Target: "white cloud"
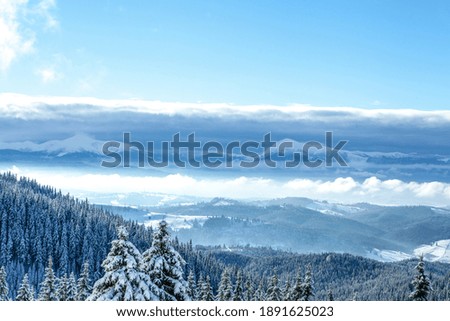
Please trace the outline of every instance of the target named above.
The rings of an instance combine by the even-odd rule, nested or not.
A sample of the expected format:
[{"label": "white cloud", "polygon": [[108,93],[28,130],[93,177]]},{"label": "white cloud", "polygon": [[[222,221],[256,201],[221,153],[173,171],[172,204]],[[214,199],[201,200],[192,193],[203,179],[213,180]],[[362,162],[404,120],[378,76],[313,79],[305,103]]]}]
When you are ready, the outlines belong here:
[{"label": "white cloud", "polygon": [[438,196],[445,195],[445,188],[449,186],[448,185],[440,182],[430,182],[426,183],[418,184],[413,184],[412,190],[418,198],[430,198]]},{"label": "white cloud", "polygon": [[37,73],[43,83],[49,83],[54,81],[58,79],[59,77],[59,76],[55,70],[51,67],[47,67],[49,68],[43,68],[38,70]]},{"label": "white cloud", "polygon": [[3,71],[7,70],[13,61],[19,56],[28,53],[33,49],[34,39],[32,35],[24,33],[20,25],[21,17],[27,4],[27,0],[0,0],[0,69]]},{"label": "white cloud", "polygon": [[374,177],[370,177],[364,181],[361,187],[362,187],[361,195],[362,194],[371,193],[375,193],[379,191],[380,190],[380,186],[382,182],[378,178]]},{"label": "white cloud", "polygon": [[64,78],[64,72],[67,68],[71,66],[72,64],[71,60],[64,55],[60,53],[56,53],[51,56],[51,62],[48,63],[36,70],[36,74],[41,80],[45,84],[53,82],[60,79]]},{"label": "white cloud", "polygon": [[406,182],[398,180],[380,180],[374,177],[358,182],[351,178],[344,177],[329,181],[305,179],[295,179],[287,181],[255,177],[219,178],[200,178],[179,174],[174,174],[163,176],[131,176],[115,174],[97,174],[68,172],[55,170],[20,169],[14,166],[11,170],[15,173],[36,179],[39,183],[52,186],[75,195],[103,194],[156,193],[212,198],[217,196],[238,199],[270,199],[288,197],[306,197],[319,200],[325,200],[333,202],[346,203],[366,202],[384,205],[416,205],[447,206],[450,201],[450,184],[438,182]]},{"label": "white cloud", "polygon": [[339,177],[341,178],[338,178],[333,181],[329,181],[322,183],[318,185],[317,190],[320,194],[333,193],[347,193],[351,191],[357,187],[357,183],[355,182],[353,178],[349,177],[343,178]]},{"label": "white cloud", "polygon": [[56,6],[56,1],[54,0],[41,0],[36,7],[35,11],[37,15],[42,16],[40,17],[44,18],[46,28],[50,29],[54,29],[58,27],[59,23],[57,19],[51,14],[51,10],[55,8]]},{"label": "white cloud", "polygon": [[[4,117],[35,119],[56,119],[69,114],[76,115],[102,112],[113,113],[118,113],[122,112],[167,115],[179,115],[191,117],[228,117],[232,119],[258,119],[258,121],[290,121],[297,120],[333,123],[350,123],[354,121],[372,121],[385,125],[400,124],[404,125],[409,123],[413,126],[424,127],[446,124],[450,123],[450,110],[425,111],[408,109],[363,109],[351,107],[319,107],[298,104],[285,106],[267,105],[237,105],[221,103],[186,103],[153,101],[134,99],[111,100],[86,97],[30,96],[8,93],[1,93],[0,98],[0,111]],[[66,106],[73,105],[78,107],[71,109],[68,114]],[[10,109],[10,105],[19,107],[20,112],[15,109]],[[81,84],[90,88],[91,85],[90,82]]]},{"label": "white cloud", "polygon": [[33,51],[36,35],[35,29],[38,21],[43,19],[46,28],[53,29],[59,24],[50,12],[55,6],[55,0],[42,0],[36,6],[32,6],[27,0],[0,0],[0,71],[6,71],[17,58]]}]

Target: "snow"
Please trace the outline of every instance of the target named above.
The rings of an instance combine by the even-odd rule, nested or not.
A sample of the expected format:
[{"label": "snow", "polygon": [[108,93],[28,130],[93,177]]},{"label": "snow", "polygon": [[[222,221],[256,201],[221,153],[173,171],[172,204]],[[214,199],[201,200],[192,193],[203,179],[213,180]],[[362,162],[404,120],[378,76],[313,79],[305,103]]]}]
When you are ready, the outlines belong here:
[{"label": "snow", "polygon": [[423,254],[425,260],[433,262],[450,263],[450,239],[445,240],[441,240],[434,243],[430,245],[424,245],[415,249],[414,252],[415,255],[418,256]]},{"label": "snow", "polygon": [[443,208],[439,208],[433,207],[434,208],[430,208],[436,213],[439,214],[450,215],[450,210],[448,209]]},{"label": "snow", "polygon": [[424,260],[432,262],[450,263],[450,239],[445,240],[440,240],[428,245],[423,245],[415,249],[410,254],[398,251],[374,249],[367,253],[366,257],[369,258],[384,262],[394,262],[403,260],[407,259],[416,258],[423,254]]},{"label": "snow", "polygon": [[383,262],[396,262],[398,261],[410,259],[414,257],[413,255],[405,253],[400,251],[386,250],[373,249],[372,251],[367,253],[366,257],[372,259]]},{"label": "snow", "polygon": [[159,289],[159,298],[163,301],[186,301],[190,299],[187,288],[188,284],[183,277],[183,267],[186,263],[179,253],[169,244],[169,235],[166,221],[161,221],[158,226],[157,230],[154,234],[151,248],[143,253],[142,269],[147,273],[152,283],[156,285]]},{"label": "snow", "polygon": [[155,212],[151,212],[146,215],[150,218],[144,224],[145,226],[154,228],[158,226],[159,222],[163,220],[167,222],[170,226],[172,230],[189,229],[193,227],[195,221],[201,225],[208,219],[208,216],[194,215],[184,215],[161,213]]},{"label": "snow", "polygon": [[230,206],[235,204],[226,200],[220,200],[213,204],[213,206]]},{"label": "snow", "polygon": [[310,203],[305,205],[304,207],[321,213],[326,215],[339,216],[343,216],[346,214],[357,213],[362,211],[363,210],[359,207],[352,205],[348,205],[335,203],[331,203],[318,201],[313,201]]},{"label": "snow", "polygon": [[118,239],[113,241],[110,252],[102,264],[105,271],[104,276],[95,282],[92,293],[87,300],[100,301],[110,300],[115,301],[133,301],[158,300],[160,290],[152,283],[149,276],[141,270],[142,262],[142,255],[134,245],[127,240],[128,232],[122,227],[118,227]]}]

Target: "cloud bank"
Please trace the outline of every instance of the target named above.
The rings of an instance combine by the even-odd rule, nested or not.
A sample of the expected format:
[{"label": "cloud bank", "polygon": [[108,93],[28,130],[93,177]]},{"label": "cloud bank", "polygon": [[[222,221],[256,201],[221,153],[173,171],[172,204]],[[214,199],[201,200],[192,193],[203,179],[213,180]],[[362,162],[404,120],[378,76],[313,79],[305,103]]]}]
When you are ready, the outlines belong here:
[{"label": "cloud bank", "polygon": [[[141,100],[107,100],[85,97],[40,97],[3,93],[0,97],[0,149],[4,168],[16,165],[22,168],[28,163],[50,168],[61,165],[70,167],[59,176],[51,170],[44,175],[34,172],[29,172],[39,178],[41,182],[72,191],[91,189],[85,182],[95,187],[95,191],[127,192],[148,190],[161,193],[213,197],[219,196],[237,198],[244,196],[248,198],[300,196],[353,203],[363,201],[385,204],[448,204],[450,176],[448,169],[450,162],[450,111],[390,110],[376,109],[370,110],[346,107],[319,107],[304,105],[277,106],[267,105],[244,106],[228,104],[162,102]],[[224,143],[232,141],[261,141],[264,134],[271,132],[275,141],[287,140],[297,142],[316,141],[324,143],[326,131],[333,131],[334,146],[340,140],[348,141],[342,153],[350,165],[346,168],[334,167],[326,168],[270,171],[259,168],[251,172],[238,168],[234,171],[223,172],[169,170],[160,173],[160,177],[145,176],[150,172],[143,170],[137,174],[123,169],[114,173],[101,171],[99,159],[88,155],[75,155],[66,159],[60,157],[72,152],[95,152],[103,142],[112,140],[121,141],[124,133],[131,133],[131,140],[144,143],[151,141],[160,146],[161,141],[168,141],[178,132],[184,140],[192,132],[201,143],[213,140]],[[83,169],[97,174],[72,174],[75,159]],[[53,152],[59,156],[45,157],[45,152]],[[216,179],[202,177],[213,174]]]},{"label": "cloud bank", "polygon": [[448,206],[450,199],[450,184],[438,182],[407,182],[399,180],[381,180],[375,177],[371,177],[359,182],[350,177],[340,177],[333,180],[323,180],[301,179],[282,180],[243,176],[232,178],[201,178],[179,174],[173,174],[162,176],[129,176],[117,174],[61,173],[49,170],[21,169],[14,167],[9,169],[18,174],[36,179],[39,183],[52,186],[77,196],[93,193],[100,194],[155,193],[211,198],[218,197],[224,197],[236,199],[269,199],[289,197],[307,197],[313,199],[352,204],[362,202],[384,205],[415,205]]},{"label": "cloud bank", "polygon": [[450,124],[450,110],[425,111],[410,109],[365,109],[350,107],[321,107],[299,104],[294,104],[285,106],[267,105],[239,105],[220,103],[187,103],[152,101],[136,99],[121,100],[103,99],[85,97],[29,96],[4,92],[0,96],[0,111],[3,117],[26,119],[62,119],[66,117],[82,117],[87,115],[128,113],[135,114],[162,115],[208,118],[208,117],[254,119],[261,121],[279,121],[308,120],[316,122],[330,122],[375,121],[384,124],[400,124],[411,123],[421,127]]}]

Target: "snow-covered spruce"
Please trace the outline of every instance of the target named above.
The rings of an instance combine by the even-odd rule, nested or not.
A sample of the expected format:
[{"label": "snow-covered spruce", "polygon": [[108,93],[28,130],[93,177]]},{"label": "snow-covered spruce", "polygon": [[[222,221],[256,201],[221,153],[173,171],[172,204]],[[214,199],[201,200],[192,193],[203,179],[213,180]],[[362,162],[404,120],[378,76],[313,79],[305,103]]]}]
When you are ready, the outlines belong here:
[{"label": "snow-covered spruce", "polygon": [[303,285],[303,301],[308,301],[314,297],[314,292],[313,279],[311,266],[308,266],[307,269],[305,276],[305,281]]},{"label": "snow-covered spruce", "polygon": [[249,276],[247,276],[247,280],[245,284],[245,288],[246,288],[244,295],[244,301],[253,301],[255,300],[254,293],[253,281],[251,280]]},{"label": "snow-covered spruce", "polygon": [[303,298],[303,284],[300,271],[297,271],[296,281],[295,282],[294,286],[291,291],[290,296],[290,300],[293,301],[301,301]]},{"label": "snow-covered spruce", "polygon": [[73,272],[71,272],[68,279],[68,284],[67,301],[75,301],[77,297],[77,282],[75,278],[75,276]]},{"label": "snow-covered spruce", "polygon": [[188,294],[192,301],[199,299],[198,298],[198,293],[197,286],[195,280],[193,271],[191,270],[188,276],[188,281],[187,279],[188,285]]},{"label": "snow-covered spruce", "polygon": [[59,301],[75,301],[77,296],[77,286],[74,274],[72,272],[68,278],[66,274],[65,274],[59,279],[59,283],[58,287],[57,294]]},{"label": "snow-covered spruce", "polygon": [[21,283],[20,287],[19,287],[17,295],[15,299],[17,301],[33,301],[34,299],[34,292],[32,288],[29,283],[29,281],[28,274],[25,274]]},{"label": "snow-covered spruce", "polygon": [[244,291],[243,286],[243,281],[242,272],[239,270],[237,274],[236,282],[233,297],[233,301],[242,301],[244,297],[243,294]]},{"label": "snow-covered spruce", "polygon": [[264,287],[263,279],[261,279],[259,283],[258,287],[255,292],[254,295],[254,301],[262,301],[266,300],[265,294]]},{"label": "snow-covered spruce", "polygon": [[68,301],[69,283],[68,279],[67,274],[65,274],[59,278],[59,280],[57,288],[57,294],[58,300],[63,301]]},{"label": "snow-covered spruce", "polygon": [[412,282],[413,290],[409,296],[410,300],[417,301],[428,301],[428,296],[431,290],[430,282],[426,275],[425,275],[423,258],[422,254],[419,258],[419,261],[416,267],[417,273]]},{"label": "snow-covered spruce", "polygon": [[59,301],[75,301],[77,296],[77,286],[74,274],[73,275],[73,271],[68,278],[66,273],[59,280],[57,294]]},{"label": "snow-covered spruce", "polygon": [[78,280],[77,285],[77,293],[76,300],[79,301],[84,301],[88,298],[92,291],[92,288],[90,284],[89,268],[89,264],[90,263],[86,262],[83,265],[83,269]]},{"label": "snow-covered spruce", "polygon": [[56,278],[53,269],[53,262],[51,256],[49,259],[47,268],[45,268],[44,280],[41,284],[39,293],[38,298],[39,301],[58,301]]},{"label": "snow-covered spruce", "polygon": [[284,301],[290,301],[291,293],[291,285],[289,277],[286,280],[284,288],[282,292],[282,296]]},{"label": "snow-covered spruce", "polygon": [[3,266],[1,267],[0,268],[0,301],[7,301],[9,300],[8,293],[9,295],[9,290],[6,278],[7,277],[5,268]]},{"label": "snow-covered spruce", "polygon": [[158,230],[154,234],[151,248],[143,253],[143,270],[147,273],[150,278],[151,282],[159,288],[159,300],[164,301],[184,301],[191,300],[188,294],[188,285],[183,276],[183,268],[186,263],[179,253],[173,247],[170,243],[168,227],[166,221],[160,221]]},{"label": "snow-covered spruce", "polygon": [[110,251],[107,257],[102,264],[106,274],[94,284],[92,293],[87,300],[100,301],[134,301],[157,300],[160,298],[160,291],[153,283],[148,275],[142,271],[142,257],[139,251],[132,243],[128,241],[128,231],[122,226],[117,229],[118,239],[113,241]]},{"label": "snow-covered spruce", "polygon": [[214,301],[214,296],[213,291],[211,285],[211,281],[209,276],[207,276],[204,282],[200,283],[202,284],[201,289],[201,296],[200,300],[203,301]]},{"label": "snow-covered spruce", "polygon": [[275,271],[271,279],[271,282],[267,290],[266,295],[266,300],[269,301],[282,301],[283,297],[281,289],[278,284],[279,282],[278,277]]},{"label": "snow-covered spruce", "polygon": [[233,297],[233,286],[231,281],[230,274],[227,268],[225,268],[221,276],[221,279],[219,285],[217,296],[217,300],[220,301],[231,301]]}]

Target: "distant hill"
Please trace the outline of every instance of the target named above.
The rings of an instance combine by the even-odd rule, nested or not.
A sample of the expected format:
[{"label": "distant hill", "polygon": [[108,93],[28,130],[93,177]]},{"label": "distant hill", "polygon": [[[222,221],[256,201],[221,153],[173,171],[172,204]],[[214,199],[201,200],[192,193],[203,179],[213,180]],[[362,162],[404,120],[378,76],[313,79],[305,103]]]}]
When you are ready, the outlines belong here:
[{"label": "distant hill", "polygon": [[[141,217],[141,221],[151,225],[152,220],[157,220],[166,217],[175,222],[183,222],[182,228],[177,229],[176,234],[183,241],[193,240],[194,244],[213,245],[233,245],[270,246],[277,249],[306,253],[336,252],[353,254],[390,261],[414,257],[414,249],[443,240],[450,239],[450,209],[425,206],[382,206],[367,204],[355,204],[351,205],[332,203],[304,198],[290,198],[247,202],[216,198],[211,201],[188,205],[149,207],[147,211],[162,214],[158,217]],[[436,261],[448,262],[446,254],[432,259]],[[390,257],[385,256],[389,251]]]}]

